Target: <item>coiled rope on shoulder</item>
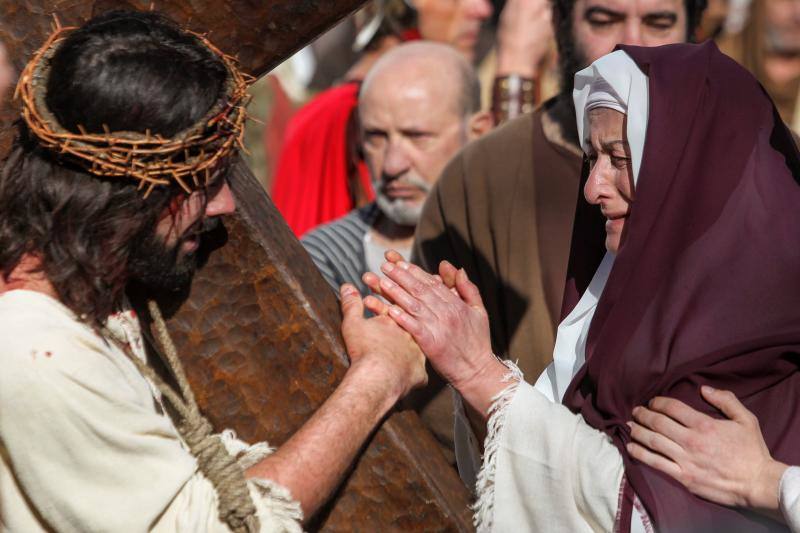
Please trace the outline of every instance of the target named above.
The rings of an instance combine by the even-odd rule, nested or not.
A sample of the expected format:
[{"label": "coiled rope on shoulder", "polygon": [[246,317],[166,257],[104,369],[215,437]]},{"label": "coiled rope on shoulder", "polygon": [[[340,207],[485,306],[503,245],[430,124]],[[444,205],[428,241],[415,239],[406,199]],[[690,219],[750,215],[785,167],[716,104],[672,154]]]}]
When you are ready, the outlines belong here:
[{"label": "coiled rope on shoulder", "polygon": [[214,434],[211,424],[201,413],[157,303],[151,300],[148,307],[164,360],[175,378],[180,390],[176,391],[169,385],[146,363],[126,349],[126,353],[142,374],[153,383],[173,408],[181,419],[177,425],[177,429],[198,462],[199,469],[215,488],[218,498],[218,509],[220,518],[234,533],[249,533],[258,532],[260,526],[255,506],[251,498],[243,470],[234,457],[229,454],[219,434]]}]

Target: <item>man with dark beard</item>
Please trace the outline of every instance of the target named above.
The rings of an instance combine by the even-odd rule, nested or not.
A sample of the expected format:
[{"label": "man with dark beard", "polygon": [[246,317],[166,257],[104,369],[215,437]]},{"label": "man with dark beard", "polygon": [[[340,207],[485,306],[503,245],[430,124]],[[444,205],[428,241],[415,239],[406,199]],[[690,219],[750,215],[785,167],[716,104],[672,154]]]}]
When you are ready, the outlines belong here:
[{"label": "man with dark beard", "polygon": [[[561,63],[561,92],[534,112],[510,121],[467,147],[451,161],[430,194],[416,230],[412,259],[430,272],[436,272],[442,259],[465,269],[470,279],[479,287],[491,321],[491,333],[494,353],[517,361],[527,375],[539,375],[552,359],[555,333],[560,317],[568,257],[583,155],[578,143],[574,107],[571,96],[574,74],[620,44],[655,46],[686,41],[692,36],[705,6],[705,0],[552,0],[553,19]],[[431,400],[427,390],[419,408],[424,420],[437,431],[439,439],[450,440],[452,409],[448,394],[440,393]]]},{"label": "man with dark beard", "polygon": [[172,290],[191,280],[204,231],[235,208],[226,170],[245,119],[242,104],[248,85],[233,62],[202,37],[185,31],[155,13],[114,12],[94,19],[77,29],[58,28],[23,71],[18,88],[22,112],[18,136],[0,172],[0,488],[0,529],[12,531],[300,531],[302,518],[311,516],[335,489],[369,434],[398,399],[426,380],[423,358],[415,344],[385,316],[364,320],[360,296],[352,286],[342,287],[343,333],[351,364],[338,388],[300,430],[274,451],[265,443],[246,445],[229,430],[216,434],[199,411],[156,304],[140,310],[150,315],[167,370],[161,374],[152,367],[138,321],[125,296],[134,282]]}]

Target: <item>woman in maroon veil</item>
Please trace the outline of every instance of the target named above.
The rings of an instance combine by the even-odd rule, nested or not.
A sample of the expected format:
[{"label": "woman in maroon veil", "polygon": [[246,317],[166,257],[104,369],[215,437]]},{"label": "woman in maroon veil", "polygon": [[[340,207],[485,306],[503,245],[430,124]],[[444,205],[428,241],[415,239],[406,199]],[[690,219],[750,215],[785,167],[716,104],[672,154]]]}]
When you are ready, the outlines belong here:
[{"label": "woman in maroon veil", "polygon": [[[622,453],[627,481],[622,517],[631,516],[627,508],[636,492],[659,531],[760,531],[769,527],[756,517],[691,496],[678,482],[630,459],[623,445],[629,441],[628,422],[632,409],[656,396],[672,396],[703,412],[718,416],[699,396],[699,387],[704,384],[733,391],[760,421],[768,447],[777,459],[792,464],[800,463],[800,372],[800,196],[798,154],[791,136],[765,92],[748,73],[711,45],[624,49],[648,75],[650,86],[650,118],[635,204],[626,225],[627,232],[592,321],[587,341],[586,360],[567,392],[563,403],[593,426],[609,434]],[[566,300],[575,301],[578,289],[586,284],[584,265],[592,260],[585,248],[573,248]],[[575,227],[575,233],[602,235],[587,225]]]},{"label": "woman in maroon veil", "polygon": [[[444,263],[439,272],[443,282],[393,257],[383,270],[391,281],[379,283],[373,275],[366,281],[396,304],[385,310],[416,339],[434,366],[461,395],[476,433],[487,432],[478,484],[478,529],[500,531],[527,526],[556,530],[601,530],[638,531],[655,526],[656,531],[769,531],[786,527],[760,515],[719,505],[693,495],[674,479],[632,459],[628,453],[630,411],[657,396],[671,396],[710,416],[721,417],[698,393],[702,384],[733,391],[759,419],[767,446],[774,457],[787,464],[800,464],[800,364],[800,160],[792,138],[765,92],[750,74],[711,44],[650,48],[620,47],[647,77],[648,101],[646,135],[633,197],[619,247],[584,336],[585,362],[576,372],[561,405],[553,403],[492,357],[485,313],[476,290],[463,273]],[[582,199],[577,210],[563,312],[568,316],[602,269],[604,224],[615,225]],[[382,309],[376,300],[366,302],[375,312]]]}]

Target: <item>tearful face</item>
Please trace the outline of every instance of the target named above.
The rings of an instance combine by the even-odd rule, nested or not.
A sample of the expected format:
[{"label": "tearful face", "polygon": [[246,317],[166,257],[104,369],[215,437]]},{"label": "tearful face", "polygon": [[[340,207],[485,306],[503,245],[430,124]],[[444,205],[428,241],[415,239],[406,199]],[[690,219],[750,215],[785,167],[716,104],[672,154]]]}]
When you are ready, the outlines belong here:
[{"label": "tearful face", "polygon": [[623,244],[625,223],[630,213],[634,198],[634,189],[630,150],[627,140],[625,115],[618,111],[606,108],[598,108],[588,112],[589,129],[588,136],[584,143],[590,163],[590,173],[584,188],[585,199],[591,204],[598,205],[606,220],[606,249],[615,254]]}]

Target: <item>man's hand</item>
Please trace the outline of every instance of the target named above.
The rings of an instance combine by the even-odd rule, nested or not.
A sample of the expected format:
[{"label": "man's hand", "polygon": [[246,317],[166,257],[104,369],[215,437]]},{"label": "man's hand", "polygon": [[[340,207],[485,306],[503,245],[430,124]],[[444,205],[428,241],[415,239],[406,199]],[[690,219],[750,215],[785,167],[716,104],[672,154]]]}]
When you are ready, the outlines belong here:
[{"label": "man's hand", "polygon": [[[413,336],[435,369],[464,396],[468,403],[484,416],[491,404],[491,398],[505,386],[501,379],[508,370],[493,355],[490,341],[488,316],[476,286],[470,282],[463,270],[457,270],[447,262],[441,263],[439,276],[430,275],[418,267],[406,262],[395,252],[389,252],[382,269],[388,278],[382,280],[372,273],[365,274],[363,279],[370,288],[394,304],[388,307],[373,297],[365,301],[373,312],[386,313]],[[453,290],[442,280],[451,281]]]},{"label": "man's hand", "polygon": [[425,358],[419,347],[408,333],[400,328],[394,321],[385,315],[364,319],[364,307],[359,293],[352,285],[346,284],[340,288],[341,304],[343,314],[342,333],[351,363],[350,372],[363,372],[366,379],[381,380],[395,401],[406,395],[413,388],[424,386],[427,382],[427,374],[425,370]]},{"label": "man's hand", "polygon": [[396,401],[414,387],[424,385],[427,380],[424,356],[411,337],[386,316],[364,319],[360,295],[352,285],[343,285],[340,290],[343,315],[342,331],[352,364],[334,392],[300,429],[272,454],[247,470],[246,476],[272,480],[288,488],[293,497],[301,503],[305,516],[309,519],[334,491],[366,440]]},{"label": "man's hand", "polygon": [[511,74],[516,74],[524,78],[537,78],[537,69],[550,48],[553,36],[552,19],[552,9],[549,0],[508,0],[500,16],[497,38],[498,44],[498,59],[497,76],[507,76]]},{"label": "man's hand", "polygon": [[787,466],[773,460],[761,434],[758,420],[732,393],[703,386],[700,391],[704,399],[723,413],[729,419],[719,420],[706,415],[677,400],[658,396],[649,402],[649,408],[639,406],[633,410],[634,422],[630,422],[633,441],[627,445],[627,450],[633,458],[673,477],[694,494],[723,505],[751,508],[759,511],[774,512],[778,510],[778,490],[780,478]]}]

